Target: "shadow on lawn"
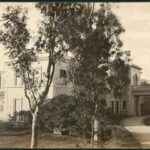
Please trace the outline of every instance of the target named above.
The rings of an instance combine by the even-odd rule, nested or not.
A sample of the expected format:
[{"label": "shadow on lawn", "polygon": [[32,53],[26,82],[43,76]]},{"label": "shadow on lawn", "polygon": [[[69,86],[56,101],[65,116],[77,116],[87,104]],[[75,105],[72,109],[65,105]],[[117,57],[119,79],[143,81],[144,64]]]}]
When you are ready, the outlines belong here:
[{"label": "shadow on lawn", "polygon": [[[91,148],[90,140],[78,137],[64,136],[59,136],[51,134],[47,132],[48,133],[43,133],[40,135],[39,146],[41,148],[78,148]],[[111,139],[102,144],[103,146],[103,148],[140,148],[141,146],[137,139],[126,129],[122,126],[120,125],[116,125],[111,127],[112,129],[112,135]],[[1,128],[0,133],[0,147],[27,147],[30,145],[30,141],[31,131],[30,129],[8,130],[8,128],[4,130],[4,128]],[[101,148],[101,144],[100,143],[99,148]],[[17,139],[19,141],[16,143]],[[149,120],[150,122],[150,117]]]},{"label": "shadow on lawn", "polygon": [[127,148],[141,148],[141,144],[140,143],[132,134],[133,133],[131,133],[126,129],[122,126],[116,126],[115,128],[114,126],[113,132],[113,136],[116,142],[117,140],[118,144],[120,144],[122,148],[126,147]]},{"label": "shadow on lawn", "polygon": [[16,131],[11,130],[7,131],[0,131],[0,136],[20,136],[24,135],[31,134],[31,131],[30,130],[26,130]]},{"label": "shadow on lawn", "polygon": [[147,117],[143,119],[143,123],[148,126],[150,126],[150,116]]}]

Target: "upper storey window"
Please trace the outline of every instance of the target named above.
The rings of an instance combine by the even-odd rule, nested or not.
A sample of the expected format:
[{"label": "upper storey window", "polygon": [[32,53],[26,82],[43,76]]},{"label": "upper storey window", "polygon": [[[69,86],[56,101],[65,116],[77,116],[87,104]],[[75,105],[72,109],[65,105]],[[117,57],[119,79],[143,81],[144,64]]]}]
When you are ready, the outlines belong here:
[{"label": "upper storey window", "polygon": [[133,86],[137,86],[139,81],[138,75],[136,73],[133,77]]},{"label": "upper storey window", "polygon": [[60,69],[60,73],[59,76],[62,80],[62,83],[66,85],[67,85],[67,71],[66,70]]},{"label": "upper storey window", "polygon": [[20,80],[22,79],[18,77],[15,71],[14,76],[14,86],[17,87],[21,87],[23,84],[22,80]]},{"label": "upper storey window", "polygon": [[60,78],[66,78],[67,76],[67,74],[66,70],[64,70],[60,69]]}]

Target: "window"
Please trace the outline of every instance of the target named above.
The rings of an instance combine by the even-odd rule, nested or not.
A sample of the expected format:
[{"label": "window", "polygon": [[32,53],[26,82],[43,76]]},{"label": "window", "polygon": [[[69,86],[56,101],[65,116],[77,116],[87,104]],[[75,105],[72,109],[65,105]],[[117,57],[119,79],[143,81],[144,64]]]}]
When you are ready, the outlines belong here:
[{"label": "window", "polygon": [[138,79],[139,81],[138,76],[136,73],[133,77],[133,85],[136,86],[138,85]]},{"label": "window", "polygon": [[22,79],[18,77],[15,71],[14,76],[14,86],[18,87],[16,86],[22,86],[23,84],[22,80],[20,80]]},{"label": "window", "polygon": [[114,101],[111,101],[111,105],[112,113],[114,113]]},{"label": "window", "polygon": [[123,101],[123,110],[125,110],[127,105],[127,102],[125,101]]},{"label": "window", "polygon": [[60,69],[60,78],[66,78],[67,76],[67,74],[66,70],[64,70]]},{"label": "window", "polygon": [[119,101],[116,101],[116,114],[120,113],[119,112]]},{"label": "window", "polygon": [[23,103],[23,99],[14,99],[14,112],[20,112],[22,109]]},{"label": "window", "polygon": [[67,84],[67,71],[65,70],[60,69],[60,74],[59,75],[62,80],[62,84],[68,85]]}]

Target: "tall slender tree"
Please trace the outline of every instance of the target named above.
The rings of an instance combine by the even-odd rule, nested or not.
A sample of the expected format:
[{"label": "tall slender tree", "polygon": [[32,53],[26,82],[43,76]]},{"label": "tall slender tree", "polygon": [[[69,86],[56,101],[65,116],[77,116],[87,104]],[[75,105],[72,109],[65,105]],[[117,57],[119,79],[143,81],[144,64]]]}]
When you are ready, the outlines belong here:
[{"label": "tall slender tree", "polygon": [[[83,8],[83,4],[73,3],[63,3],[53,2],[51,3],[40,3],[36,4],[36,8],[40,11],[43,16],[43,20],[41,22],[39,27],[37,39],[35,43],[31,46],[30,41],[31,43],[32,38],[28,29],[27,28],[27,10],[20,7],[10,7],[12,6],[7,7],[6,12],[2,16],[2,25],[1,32],[0,41],[4,46],[6,50],[6,54],[10,59],[10,64],[16,73],[18,77],[22,79],[23,83],[25,96],[29,103],[30,109],[32,116],[32,129],[31,144],[31,148],[38,147],[38,123],[40,111],[41,107],[46,100],[53,78],[55,70],[55,65],[57,62],[62,60],[64,55],[70,50],[71,50],[70,45],[71,41],[75,41],[74,40],[77,34],[74,37],[74,30],[77,32],[79,28],[79,24],[77,21],[79,20],[82,13]],[[38,62],[39,55],[42,51],[48,55],[47,68],[45,72],[44,70],[42,79],[37,80],[36,75],[40,73],[33,68],[33,64]],[[78,26],[75,26],[76,23]]]},{"label": "tall slender tree", "polygon": [[[78,100],[84,100],[86,106],[86,104],[90,103],[90,107],[85,107],[88,117],[90,113],[90,120],[92,128],[92,135],[91,137],[94,144],[98,142],[98,124],[100,121],[99,114],[102,104],[103,100],[106,99],[106,96],[111,93],[112,87],[112,83],[115,90],[113,91],[118,91],[117,87],[118,83],[113,81],[118,79],[119,70],[120,66],[122,71],[126,66],[125,62],[128,60],[123,59],[124,53],[121,49],[122,45],[122,41],[119,38],[119,36],[124,30],[122,26],[114,13],[113,13],[109,4],[102,4],[98,10],[93,12],[89,19],[89,15],[92,9],[91,4],[87,9],[87,10],[83,17],[84,19],[88,18],[90,23],[88,23],[89,26],[84,27],[88,27],[85,33],[80,41],[75,47],[79,49],[75,51],[72,61],[70,69],[70,78],[74,85],[74,93]],[[119,80],[126,83],[128,82],[128,78],[123,78],[123,77]],[[124,84],[119,84],[119,88],[122,89],[124,88]],[[111,73],[114,69],[117,74]],[[128,77],[127,72],[123,73]],[[116,62],[122,62],[123,64]],[[87,117],[86,115],[82,117]]]}]

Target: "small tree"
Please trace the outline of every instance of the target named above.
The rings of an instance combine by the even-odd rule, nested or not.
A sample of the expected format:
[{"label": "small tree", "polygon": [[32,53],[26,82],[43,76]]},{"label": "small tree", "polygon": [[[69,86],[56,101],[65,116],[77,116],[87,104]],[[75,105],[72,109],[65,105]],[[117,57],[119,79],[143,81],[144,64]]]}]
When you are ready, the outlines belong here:
[{"label": "small tree", "polygon": [[[86,113],[81,113],[81,115],[84,115],[83,118],[89,118],[92,128],[92,134],[91,139],[94,144],[98,142],[98,124],[100,117],[99,113],[103,114],[101,101],[106,100],[106,96],[111,92],[112,88],[112,84],[118,82],[114,82],[114,80],[117,81],[119,72],[119,67],[123,68],[126,66],[116,62],[118,61],[124,63],[127,60],[123,59],[124,54],[122,50],[121,51],[122,42],[119,38],[119,36],[124,30],[119,21],[115,15],[111,10],[110,5],[106,4],[101,6],[99,10],[92,13],[90,19],[90,23],[87,29],[88,31],[83,36],[78,45],[78,51],[74,52],[74,57],[72,60],[70,72],[70,78],[74,85],[74,93],[75,97],[79,99],[80,101],[84,101],[81,107],[85,106]],[[127,78],[120,78],[121,82],[128,82]],[[119,84],[119,88],[123,88],[125,84]],[[117,90],[113,91],[119,91],[116,83],[114,86]],[[90,6],[91,9],[87,9],[87,12],[91,12],[92,6]],[[88,13],[83,16],[88,19]],[[117,75],[111,72],[115,70],[117,73]],[[129,72],[124,72],[127,77]],[[87,107],[86,106],[87,104],[91,104]]]},{"label": "small tree", "polygon": [[[6,10],[7,12],[2,15],[3,26],[1,30],[1,35],[0,40],[3,45],[7,51],[6,54],[11,60],[10,64],[16,72],[17,76],[21,78],[23,82],[24,88],[25,97],[26,97],[29,103],[30,109],[32,116],[32,129],[31,144],[31,148],[37,147],[38,143],[38,123],[40,111],[42,106],[46,100],[53,78],[55,70],[55,64],[62,59],[65,54],[70,50],[70,43],[69,38],[73,39],[74,34],[72,33],[72,29],[77,30],[76,26],[73,26],[77,21],[81,13],[82,13],[83,5],[76,3],[60,3],[54,2],[52,3],[40,3],[36,4],[36,8],[42,13],[43,19],[39,28],[38,34],[38,38],[33,46],[29,46],[30,42],[31,42],[32,38],[27,28],[27,10],[20,7],[14,8],[9,6]],[[48,54],[47,70],[43,73],[43,77],[41,80],[37,80],[36,75],[40,73],[37,70],[33,69],[32,64],[38,62],[39,53],[43,52]],[[44,85],[44,88],[41,87]]]}]

